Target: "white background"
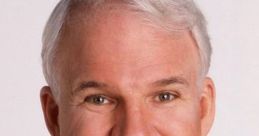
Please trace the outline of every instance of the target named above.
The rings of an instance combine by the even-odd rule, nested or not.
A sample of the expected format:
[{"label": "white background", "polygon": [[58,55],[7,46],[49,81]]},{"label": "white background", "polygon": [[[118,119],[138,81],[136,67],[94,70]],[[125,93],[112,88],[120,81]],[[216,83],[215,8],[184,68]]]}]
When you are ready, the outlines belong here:
[{"label": "white background", "polygon": [[[210,74],[215,81],[217,88],[217,111],[216,120],[210,136],[259,136],[259,38],[259,0],[196,0],[207,18],[209,23],[209,30],[214,50]],[[0,0],[0,136],[47,136],[49,135],[45,126],[41,109],[39,97],[39,90],[45,83],[42,73],[41,68],[40,52],[41,48],[41,36],[43,28],[48,17],[58,0]]]}]

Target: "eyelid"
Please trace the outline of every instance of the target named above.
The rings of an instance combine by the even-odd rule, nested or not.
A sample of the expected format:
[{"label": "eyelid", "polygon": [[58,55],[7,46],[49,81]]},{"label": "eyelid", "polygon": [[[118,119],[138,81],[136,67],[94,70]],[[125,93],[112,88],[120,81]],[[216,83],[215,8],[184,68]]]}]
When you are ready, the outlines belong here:
[{"label": "eyelid", "polygon": [[180,96],[179,92],[178,92],[174,90],[162,90],[155,93],[156,96],[163,93],[167,93],[172,94],[178,96]]}]

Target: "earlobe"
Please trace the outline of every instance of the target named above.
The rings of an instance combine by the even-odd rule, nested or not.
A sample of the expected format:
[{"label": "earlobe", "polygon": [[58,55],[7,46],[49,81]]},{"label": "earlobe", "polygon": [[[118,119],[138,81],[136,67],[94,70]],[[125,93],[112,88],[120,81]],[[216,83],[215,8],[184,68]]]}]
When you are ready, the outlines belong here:
[{"label": "earlobe", "polygon": [[41,99],[42,108],[44,115],[46,124],[49,131],[52,136],[59,136],[59,132],[58,117],[58,105],[55,100],[50,88],[51,87],[46,86],[41,89],[41,91],[40,95]]},{"label": "earlobe", "polygon": [[204,81],[203,88],[200,101],[201,111],[202,130],[202,136],[207,136],[208,133],[212,126],[214,120],[215,114],[215,100],[216,96],[215,91],[215,87],[213,82],[211,78],[206,77],[206,79]]}]

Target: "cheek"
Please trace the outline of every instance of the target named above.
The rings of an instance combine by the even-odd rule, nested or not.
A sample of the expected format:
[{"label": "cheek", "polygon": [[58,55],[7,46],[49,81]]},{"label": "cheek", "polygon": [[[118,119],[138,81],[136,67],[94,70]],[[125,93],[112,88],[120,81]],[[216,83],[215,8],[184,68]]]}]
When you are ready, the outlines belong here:
[{"label": "cheek", "polygon": [[62,136],[98,136],[107,135],[108,132],[109,134],[109,129],[111,125],[111,123],[110,125],[111,120],[109,115],[88,112],[83,109],[77,109],[69,112],[63,113],[60,114],[60,132]]},{"label": "cheek", "polygon": [[173,107],[170,109],[157,109],[153,114],[154,119],[153,119],[156,125],[156,128],[166,136],[200,136],[201,127],[200,116],[199,108],[197,104],[193,104],[189,105],[184,105]]}]

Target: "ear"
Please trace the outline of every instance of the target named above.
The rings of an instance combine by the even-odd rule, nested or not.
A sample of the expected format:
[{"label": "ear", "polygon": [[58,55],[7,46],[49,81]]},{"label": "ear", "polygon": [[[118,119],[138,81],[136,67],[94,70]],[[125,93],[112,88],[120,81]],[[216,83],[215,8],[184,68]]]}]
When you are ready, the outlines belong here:
[{"label": "ear", "polygon": [[59,136],[59,131],[58,116],[59,114],[58,105],[55,100],[53,95],[52,94],[50,87],[46,86],[41,89],[40,97],[41,99],[42,108],[44,115],[46,124],[49,131],[52,136]]},{"label": "ear", "polygon": [[201,111],[201,120],[202,126],[201,130],[202,136],[207,136],[208,133],[212,126],[214,120],[215,114],[215,87],[213,82],[211,78],[206,77],[203,83],[203,85],[201,97],[200,101]]}]

